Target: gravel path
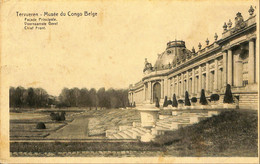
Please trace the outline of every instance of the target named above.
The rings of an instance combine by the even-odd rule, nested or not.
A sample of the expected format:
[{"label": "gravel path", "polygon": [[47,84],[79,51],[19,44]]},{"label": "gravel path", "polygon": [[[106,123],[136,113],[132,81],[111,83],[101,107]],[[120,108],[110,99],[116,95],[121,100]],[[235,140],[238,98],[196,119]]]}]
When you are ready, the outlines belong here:
[{"label": "gravel path", "polygon": [[48,139],[84,139],[88,138],[88,115],[87,117],[85,113],[82,114],[78,116],[70,123],[64,127],[60,129],[55,132],[51,133],[47,138]]}]

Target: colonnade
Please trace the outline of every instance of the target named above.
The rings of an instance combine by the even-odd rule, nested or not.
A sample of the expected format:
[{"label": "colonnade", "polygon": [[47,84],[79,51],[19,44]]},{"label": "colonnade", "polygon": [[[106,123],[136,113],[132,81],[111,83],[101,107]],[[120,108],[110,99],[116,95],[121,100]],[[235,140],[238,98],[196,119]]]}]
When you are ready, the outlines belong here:
[{"label": "colonnade", "polygon": [[[194,67],[177,74],[168,75],[161,78],[158,77],[156,80],[152,80],[147,79],[143,84],[143,88],[142,93],[143,97],[143,101],[148,101],[153,102],[153,93],[154,95],[153,86],[155,83],[159,83],[161,88],[160,93],[162,99],[166,96],[171,99],[174,92],[178,98],[184,98],[185,94],[185,91],[188,91],[190,96],[200,97],[201,89],[204,89],[207,96],[213,93],[224,93],[224,90],[227,84],[229,84],[233,87],[242,87],[246,85],[254,84],[258,82],[257,79],[258,78],[257,71],[257,63],[256,61],[258,58],[255,51],[255,39],[251,39],[242,44],[248,45],[248,63],[246,68],[243,68],[243,62],[240,58],[240,54],[234,54],[234,46],[228,47],[221,51],[222,55],[218,55],[215,59],[209,59],[209,60],[194,66]],[[135,101],[135,92],[129,93],[130,102]],[[243,79],[243,69],[247,69],[247,79]],[[240,45],[236,45],[236,47],[242,46],[240,42]]]}]

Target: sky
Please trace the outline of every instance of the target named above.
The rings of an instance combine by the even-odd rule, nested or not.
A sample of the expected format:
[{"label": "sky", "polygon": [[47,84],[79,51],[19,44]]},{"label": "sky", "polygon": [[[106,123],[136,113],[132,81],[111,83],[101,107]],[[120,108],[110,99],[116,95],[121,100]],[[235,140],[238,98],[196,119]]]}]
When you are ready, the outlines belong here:
[{"label": "sky", "polygon": [[[75,87],[82,88],[97,88],[104,87],[107,89],[111,87],[116,88],[128,88],[129,84],[135,83],[141,80],[143,75],[144,60],[148,57],[148,61],[154,64],[158,53],[162,53],[165,50],[167,42],[175,39],[185,41],[187,48],[191,50],[193,45],[197,51],[199,41],[204,48],[207,37],[213,43],[215,32],[221,38],[223,24],[230,19],[233,23],[237,12],[241,12],[245,20],[249,17],[248,10],[250,5],[257,6],[256,1],[169,1],[146,0],[142,1],[121,1],[120,0],[111,2],[105,1],[82,1],[74,2],[70,1],[50,2],[45,1],[33,2],[26,1],[14,2],[6,1],[2,7],[2,53],[1,57],[2,73],[2,79],[6,85],[8,90],[9,86],[38,87],[43,87],[49,94],[58,96],[64,87],[71,88]],[[24,17],[17,17],[16,11],[23,12],[34,12],[41,13],[46,12],[77,12],[92,11],[98,13],[97,17],[73,17],[69,16],[61,17],[57,17],[58,25],[53,27],[48,26],[46,30],[24,30]]]}]

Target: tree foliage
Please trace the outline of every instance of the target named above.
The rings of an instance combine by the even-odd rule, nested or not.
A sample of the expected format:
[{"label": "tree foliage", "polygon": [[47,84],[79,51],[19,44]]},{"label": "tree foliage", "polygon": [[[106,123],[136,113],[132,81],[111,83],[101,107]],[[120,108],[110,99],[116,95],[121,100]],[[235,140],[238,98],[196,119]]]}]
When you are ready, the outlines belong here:
[{"label": "tree foliage", "polygon": [[115,89],[111,88],[107,90],[104,89],[106,88],[101,88],[96,91],[96,89],[92,88],[89,90],[85,88],[81,89],[75,88],[70,89],[66,88],[64,88],[59,96],[59,104],[61,104],[61,106],[72,107],[91,107],[98,108],[96,107],[107,108],[117,108],[129,106],[128,97],[128,90],[124,89]]},{"label": "tree foliage", "polygon": [[53,97],[49,96],[47,92],[44,89],[40,88],[30,88],[26,89],[20,86],[16,88],[12,87],[10,87],[9,92],[9,106],[12,107],[18,108],[25,107],[33,108],[42,107],[46,107],[55,103],[54,101],[55,101]]},{"label": "tree foliage", "polygon": [[117,108],[129,106],[128,97],[128,90],[124,89],[115,89],[111,88],[105,91],[105,88],[101,88],[97,91],[93,87],[89,90],[85,88],[80,89],[75,87],[70,89],[68,88],[63,88],[60,94],[57,98],[48,94],[44,89],[40,88],[30,88],[26,89],[20,86],[16,88],[10,86],[9,93],[10,107],[18,108],[22,108],[26,107],[30,108],[49,107],[51,105],[55,105],[58,107],[90,107],[98,108],[96,107],[107,108]]}]

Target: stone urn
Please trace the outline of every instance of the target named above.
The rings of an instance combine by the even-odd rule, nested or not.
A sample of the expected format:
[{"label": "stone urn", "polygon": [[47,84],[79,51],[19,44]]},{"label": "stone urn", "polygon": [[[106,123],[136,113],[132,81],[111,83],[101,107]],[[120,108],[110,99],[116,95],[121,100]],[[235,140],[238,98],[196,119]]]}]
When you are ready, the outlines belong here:
[{"label": "stone urn", "polygon": [[155,126],[156,121],[158,118],[158,116],[159,108],[155,107],[155,105],[153,104],[144,104],[143,106],[139,106],[137,109],[139,112],[140,110],[141,120],[141,126],[145,128],[151,128]]}]

